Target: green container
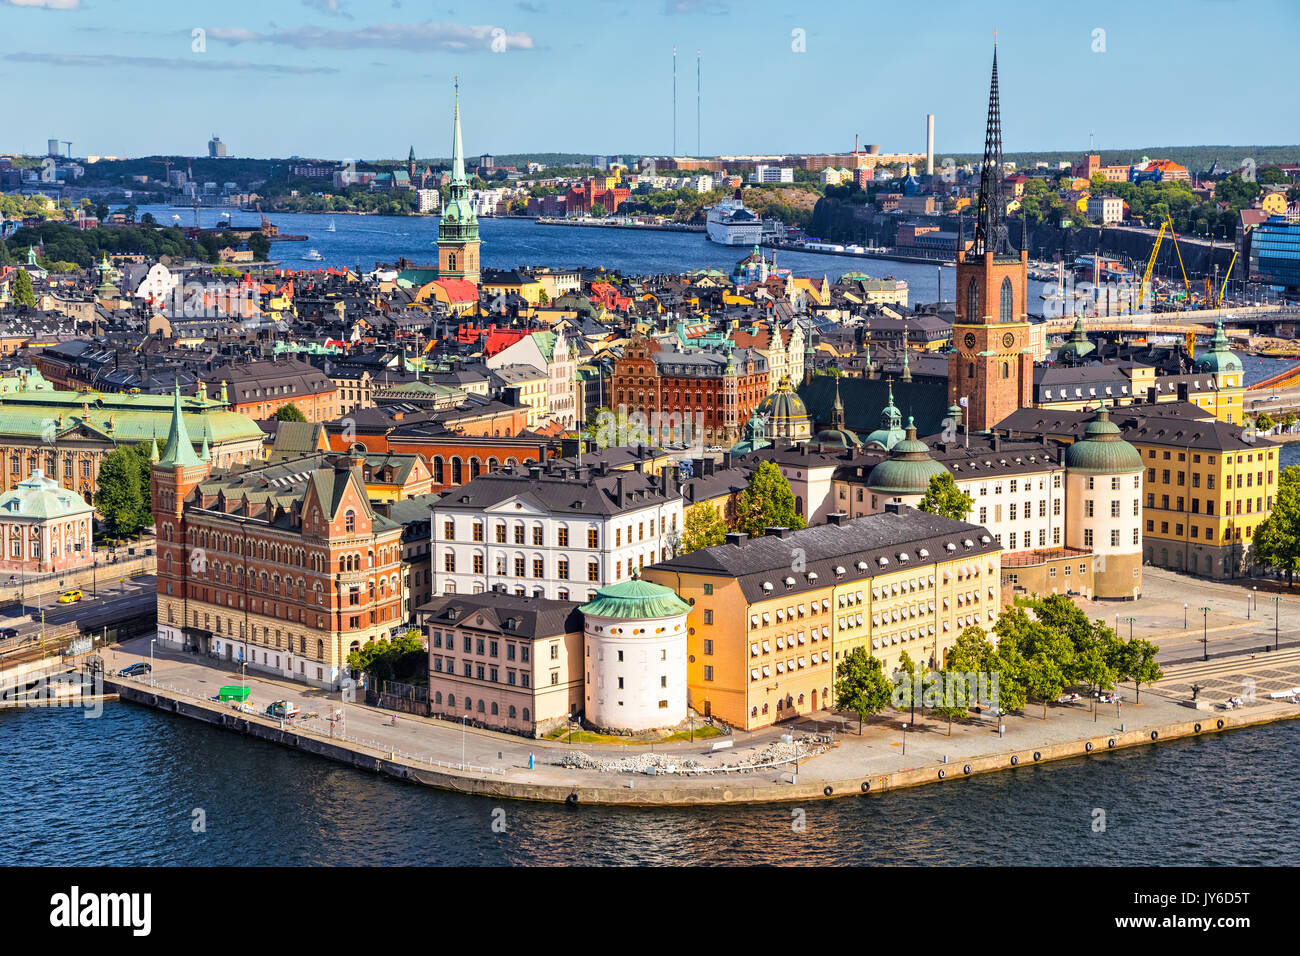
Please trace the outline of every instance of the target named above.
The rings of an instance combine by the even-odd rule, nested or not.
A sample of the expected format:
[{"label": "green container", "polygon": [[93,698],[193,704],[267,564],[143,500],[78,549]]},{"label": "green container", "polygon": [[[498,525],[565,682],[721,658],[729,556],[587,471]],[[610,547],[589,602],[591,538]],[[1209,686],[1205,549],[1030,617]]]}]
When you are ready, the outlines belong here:
[{"label": "green container", "polygon": [[220,688],[217,697],[218,701],[237,701],[242,702],[247,700],[250,695],[250,688],[246,686],[225,686]]}]

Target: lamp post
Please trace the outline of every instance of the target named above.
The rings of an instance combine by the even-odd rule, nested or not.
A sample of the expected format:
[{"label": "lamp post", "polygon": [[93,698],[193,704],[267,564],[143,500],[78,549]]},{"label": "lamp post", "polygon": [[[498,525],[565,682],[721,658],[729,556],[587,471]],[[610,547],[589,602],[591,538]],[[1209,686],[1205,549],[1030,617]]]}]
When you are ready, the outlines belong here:
[{"label": "lamp post", "polygon": [[906,740],[908,725],[905,721],[902,726],[903,730],[902,753],[904,756],[906,752]]},{"label": "lamp post", "polygon": [[1133,626],[1135,622],[1136,618],[1131,616],[1124,619],[1129,625],[1130,635],[1130,644],[1133,639]]},{"label": "lamp post", "polygon": [[466,730],[466,725],[467,715],[462,715],[462,753],[461,770],[464,771],[465,767]]},{"label": "lamp post", "polygon": [[1188,625],[1188,605],[1185,601],[1184,606],[1184,629],[1187,629]]},{"label": "lamp post", "polygon": [[1207,627],[1209,607],[1202,607],[1198,609],[1203,613],[1203,660],[1208,662],[1208,634]]},{"label": "lamp post", "polygon": [[1272,600],[1275,606],[1275,640],[1273,650],[1278,650],[1278,641],[1280,606],[1282,601],[1282,597],[1278,595],[1273,595]]},{"label": "lamp post", "polygon": [[153,667],[154,653],[154,646],[156,642],[156,638],[150,640],[150,683],[151,689],[154,685]]}]

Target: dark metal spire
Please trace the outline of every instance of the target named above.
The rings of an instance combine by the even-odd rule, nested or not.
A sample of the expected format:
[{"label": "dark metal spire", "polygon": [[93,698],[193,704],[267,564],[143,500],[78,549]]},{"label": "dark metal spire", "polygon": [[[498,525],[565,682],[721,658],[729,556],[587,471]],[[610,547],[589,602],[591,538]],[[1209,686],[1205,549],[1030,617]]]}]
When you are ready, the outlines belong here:
[{"label": "dark metal spire", "polygon": [[1012,256],[1005,219],[1005,203],[1002,191],[1002,153],[998,80],[995,42],[981,179],[973,254],[978,255],[991,251],[995,257]]}]

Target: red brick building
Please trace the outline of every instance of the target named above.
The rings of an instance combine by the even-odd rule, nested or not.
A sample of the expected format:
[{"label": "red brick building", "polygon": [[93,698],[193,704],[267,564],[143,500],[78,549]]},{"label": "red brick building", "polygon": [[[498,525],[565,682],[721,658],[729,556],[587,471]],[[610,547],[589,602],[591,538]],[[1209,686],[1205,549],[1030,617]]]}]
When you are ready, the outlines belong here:
[{"label": "red brick building", "polygon": [[570,215],[589,215],[594,205],[600,203],[608,214],[613,214],[630,195],[630,190],[625,187],[606,188],[602,180],[590,179],[579,186],[571,187],[565,195],[565,212]]},{"label": "red brick building", "polygon": [[614,412],[619,415],[642,415],[652,443],[701,439],[710,444],[733,445],[741,436],[743,427],[754,409],[771,391],[767,361],[757,349],[681,349],[639,336],[631,340],[614,369],[611,387]]},{"label": "red brick building", "polygon": [[342,453],[304,470],[301,462],[270,463],[257,467],[215,472],[195,455],[181,415],[178,388],[171,430],[163,456],[152,466],[152,499],[157,530],[158,640],[168,646],[190,649],[228,661],[247,661],[249,668],[320,686],[336,688],[347,675],[345,664],[349,651],[406,629],[408,584],[404,578],[401,546],[402,526],[377,513],[369,503],[361,470],[365,456]]}]

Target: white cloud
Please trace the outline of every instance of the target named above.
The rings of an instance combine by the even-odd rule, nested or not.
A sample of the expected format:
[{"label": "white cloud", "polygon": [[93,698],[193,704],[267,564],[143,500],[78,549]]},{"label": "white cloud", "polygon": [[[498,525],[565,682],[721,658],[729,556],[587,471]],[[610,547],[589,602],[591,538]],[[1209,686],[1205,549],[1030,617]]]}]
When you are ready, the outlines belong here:
[{"label": "white cloud", "polygon": [[352,19],[352,15],[345,10],[343,0],[302,0],[302,5],[333,16],[340,16],[346,19]]},{"label": "white cloud", "polygon": [[54,10],[79,10],[81,0],[0,0],[6,5],[49,9]]},{"label": "white cloud", "polygon": [[533,39],[526,33],[505,31],[497,26],[428,22],[419,24],[386,23],[346,30],[341,30],[310,26],[259,33],[240,28],[208,28],[208,37],[234,44],[252,42],[306,49],[327,49],[344,50],[366,48],[396,49],[423,52],[435,51],[450,52],[490,51],[494,40],[494,31],[502,30],[498,35],[507,49],[533,49]]},{"label": "white cloud", "polygon": [[0,55],[3,59],[19,62],[31,62],[73,67],[129,67],[179,69],[194,69],[206,71],[250,71],[286,74],[325,74],[340,72],[334,67],[251,63],[244,61],[218,60],[205,57],[174,58],[149,57],[102,54],[11,53]]}]

